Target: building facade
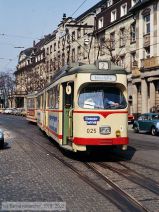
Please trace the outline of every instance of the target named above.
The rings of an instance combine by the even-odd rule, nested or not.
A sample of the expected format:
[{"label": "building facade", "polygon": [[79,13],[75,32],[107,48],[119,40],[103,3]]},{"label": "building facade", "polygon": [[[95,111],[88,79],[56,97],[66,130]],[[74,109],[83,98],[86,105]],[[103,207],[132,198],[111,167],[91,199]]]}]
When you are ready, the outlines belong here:
[{"label": "building facade", "polygon": [[127,70],[128,76],[129,113],[137,114],[152,111],[159,111],[159,30],[157,26],[159,23],[159,0],[102,0],[85,12],[76,18],[68,17],[64,13],[62,19],[58,26],[53,32],[42,39],[31,47],[21,52],[19,58],[17,69],[15,74],[17,83],[16,96],[18,100],[18,94],[23,97],[29,92],[41,89],[43,87],[51,82],[54,75],[62,67],[70,63],[80,62],[83,63],[92,63],[98,59],[109,59],[113,62],[123,67]]},{"label": "building facade", "polygon": [[134,69],[132,73],[133,101],[133,113],[142,113],[146,112],[153,111],[159,112],[159,27],[158,29],[159,21],[159,0],[144,0],[142,1],[138,1],[134,7],[130,11],[133,15],[136,22],[136,57],[137,65],[135,69]]},{"label": "building facade", "polygon": [[136,65],[135,60],[136,62],[136,22],[134,19],[133,14],[128,11],[136,5],[136,0],[108,0],[100,13],[97,14],[96,19],[95,36],[96,48],[95,50],[97,59],[109,59],[113,62],[123,67],[127,70],[128,76],[128,85],[129,107],[129,113],[133,113],[132,96],[133,96],[132,81],[132,71]]},{"label": "building facade", "polygon": [[50,34],[46,36],[37,43],[33,42],[33,47],[26,49],[19,54],[19,59],[17,67],[17,71],[15,72],[16,82],[16,91],[14,95],[15,101],[15,107],[23,107],[25,104],[25,97],[29,92],[36,91],[40,89],[50,83],[55,73],[62,67],[70,63],[79,62],[89,63],[94,61],[94,36],[93,38],[95,15],[100,11],[102,6],[107,0],[103,0],[98,3],[82,14],[78,17],[74,19],[71,17],[66,17],[66,14],[64,14],[62,20],[59,24],[57,28]]},{"label": "building facade", "polygon": [[50,37],[50,35],[46,36],[38,42],[37,43],[33,42],[33,47],[29,48],[26,49],[20,52],[19,57],[16,73],[15,71],[14,75],[15,73],[16,83],[16,90],[14,94],[14,102],[13,107],[25,107],[26,105],[26,101],[25,96],[29,93],[38,90],[42,88],[46,85],[47,81],[46,70],[45,56],[45,52],[44,45]]}]

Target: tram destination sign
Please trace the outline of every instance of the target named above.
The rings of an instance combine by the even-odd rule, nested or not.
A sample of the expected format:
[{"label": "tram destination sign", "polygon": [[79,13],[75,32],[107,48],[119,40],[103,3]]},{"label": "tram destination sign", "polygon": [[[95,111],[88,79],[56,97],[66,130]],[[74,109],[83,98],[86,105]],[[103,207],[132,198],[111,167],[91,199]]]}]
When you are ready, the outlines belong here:
[{"label": "tram destination sign", "polygon": [[91,81],[101,81],[114,82],[116,81],[116,76],[114,75],[96,75],[92,74],[91,77]]}]

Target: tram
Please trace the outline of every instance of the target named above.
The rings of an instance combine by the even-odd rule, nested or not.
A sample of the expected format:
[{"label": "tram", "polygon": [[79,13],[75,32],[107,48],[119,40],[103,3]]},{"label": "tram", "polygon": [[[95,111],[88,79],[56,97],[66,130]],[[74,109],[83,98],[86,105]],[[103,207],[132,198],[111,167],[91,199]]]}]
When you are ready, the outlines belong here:
[{"label": "tram", "polygon": [[26,118],[28,121],[36,123],[37,121],[37,111],[36,107],[37,103],[36,97],[37,99],[37,92],[34,92],[27,95],[27,109]]},{"label": "tram", "polygon": [[87,151],[88,147],[93,146],[120,146],[123,150],[127,150],[128,138],[127,132],[128,124],[128,110],[127,87],[127,75],[125,70],[121,67],[117,66],[110,61],[103,61],[99,60],[92,64],[72,64],[71,66],[67,66],[63,68],[55,75],[51,84],[36,94],[36,106],[35,110],[37,110],[37,125],[58,143],[61,147],[75,152],[80,151]]}]

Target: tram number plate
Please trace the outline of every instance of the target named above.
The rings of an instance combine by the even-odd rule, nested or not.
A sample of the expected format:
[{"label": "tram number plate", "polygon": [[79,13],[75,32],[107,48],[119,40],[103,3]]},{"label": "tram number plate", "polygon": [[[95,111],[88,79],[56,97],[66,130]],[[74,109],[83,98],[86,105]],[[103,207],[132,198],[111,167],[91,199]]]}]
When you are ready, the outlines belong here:
[{"label": "tram number plate", "polygon": [[87,129],[87,133],[96,133],[96,129]]}]

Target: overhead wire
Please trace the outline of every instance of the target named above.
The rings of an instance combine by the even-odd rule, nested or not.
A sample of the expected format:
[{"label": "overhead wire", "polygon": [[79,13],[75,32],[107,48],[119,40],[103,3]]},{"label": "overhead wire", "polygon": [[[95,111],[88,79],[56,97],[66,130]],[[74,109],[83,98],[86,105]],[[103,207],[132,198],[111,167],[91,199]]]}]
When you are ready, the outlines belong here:
[{"label": "overhead wire", "polygon": [[71,16],[72,18],[74,14],[84,5],[86,1],[87,1],[89,0],[84,0],[79,6],[72,14]]}]

